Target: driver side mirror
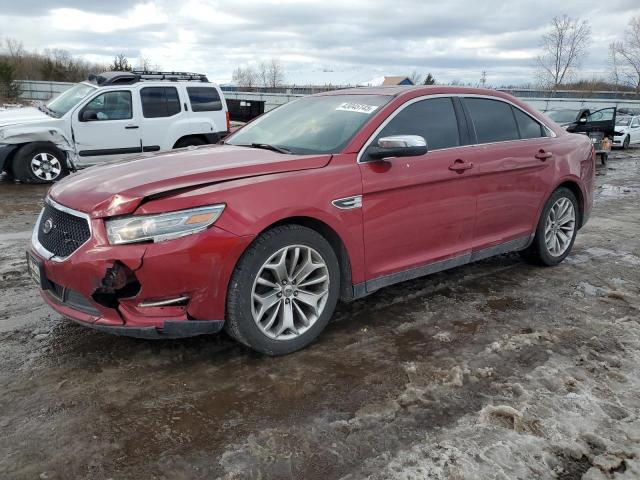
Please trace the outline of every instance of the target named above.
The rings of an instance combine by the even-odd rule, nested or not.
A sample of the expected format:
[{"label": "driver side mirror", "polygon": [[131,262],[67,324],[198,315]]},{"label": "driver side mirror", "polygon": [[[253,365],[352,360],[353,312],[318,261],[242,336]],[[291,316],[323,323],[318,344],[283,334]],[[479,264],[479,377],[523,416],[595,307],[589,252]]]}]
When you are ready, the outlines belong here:
[{"label": "driver side mirror", "polygon": [[425,154],[429,151],[425,140],[422,136],[414,135],[395,135],[393,136],[383,137],[378,140],[377,146],[373,146],[368,149],[367,153],[370,158],[378,160],[396,157],[420,156]]},{"label": "driver side mirror", "polygon": [[81,121],[93,121],[98,120],[98,117],[96,112],[89,110],[83,110],[81,114]]}]

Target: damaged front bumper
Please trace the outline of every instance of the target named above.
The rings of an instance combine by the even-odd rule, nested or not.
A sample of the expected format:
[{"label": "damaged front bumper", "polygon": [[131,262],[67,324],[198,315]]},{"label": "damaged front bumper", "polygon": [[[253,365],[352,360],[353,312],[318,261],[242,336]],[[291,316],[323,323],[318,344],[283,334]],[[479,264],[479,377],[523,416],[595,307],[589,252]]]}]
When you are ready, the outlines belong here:
[{"label": "damaged front bumper", "polygon": [[237,236],[214,226],[199,233],[164,242],[115,245],[108,244],[103,219],[88,219],[91,226],[91,237],[68,257],[61,259],[50,254],[39,242],[37,232],[41,225],[41,217],[36,225],[28,258],[32,276],[39,278],[41,293],[46,303],[62,315],[86,326],[115,334],[146,338],[177,338],[219,332],[224,323],[227,286],[236,261],[253,238]]}]

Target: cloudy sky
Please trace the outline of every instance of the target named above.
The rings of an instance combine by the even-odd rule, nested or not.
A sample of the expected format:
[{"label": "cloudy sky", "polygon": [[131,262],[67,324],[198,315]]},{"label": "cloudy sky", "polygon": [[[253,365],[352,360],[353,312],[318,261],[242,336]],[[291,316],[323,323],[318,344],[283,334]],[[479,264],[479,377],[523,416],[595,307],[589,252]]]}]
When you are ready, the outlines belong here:
[{"label": "cloudy sky", "polygon": [[538,0],[534,1],[450,0],[445,1],[375,0],[283,0],[271,2],[254,0],[230,2],[210,0],[161,0],[137,2],[133,0],[0,0],[0,36],[21,40],[28,49],[62,48],[89,60],[109,62],[115,54],[123,52],[130,58],[145,57],[167,70],[185,70],[205,73],[218,82],[229,82],[233,68],[275,58],[282,62],[288,83],[360,82],[385,74],[407,74],[414,70],[424,73],[431,72],[440,81],[477,82],[485,69],[490,85],[531,83],[539,42],[552,17],[564,14],[589,20],[593,31],[593,46],[582,70],[582,77],[606,76],[607,44],[621,37],[630,18],[640,14],[640,0]]}]

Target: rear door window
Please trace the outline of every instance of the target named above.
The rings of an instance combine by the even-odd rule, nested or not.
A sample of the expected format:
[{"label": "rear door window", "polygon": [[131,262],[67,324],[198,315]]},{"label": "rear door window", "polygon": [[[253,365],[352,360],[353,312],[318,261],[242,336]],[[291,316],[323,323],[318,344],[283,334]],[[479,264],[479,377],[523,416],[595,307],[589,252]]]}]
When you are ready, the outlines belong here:
[{"label": "rear door window", "polygon": [[143,113],[144,118],[152,118],[169,117],[180,113],[181,109],[180,102],[176,87],[146,87],[141,89],[140,93]]},{"label": "rear door window", "polygon": [[191,106],[192,112],[214,111],[218,111],[222,110],[222,103],[220,97],[216,88],[212,87],[187,87],[187,90]]},{"label": "rear door window", "polygon": [[406,107],[395,116],[382,130],[371,145],[376,145],[379,138],[395,135],[420,135],[426,140],[429,150],[435,150],[460,146],[460,137],[457,120],[452,99],[447,97],[419,101]]},{"label": "rear door window", "polygon": [[520,138],[524,139],[537,138],[545,136],[543,126],[527,114],[515,107],[512,107],[513,113],[515,117],[520,134]]},{"label": "rear door window", "polygon": [[520,138],[518,129],[510,104],[497,100],[478,98],[465,98],[464,103],[471,117],[477,138],[478,144],[517,140]]}]

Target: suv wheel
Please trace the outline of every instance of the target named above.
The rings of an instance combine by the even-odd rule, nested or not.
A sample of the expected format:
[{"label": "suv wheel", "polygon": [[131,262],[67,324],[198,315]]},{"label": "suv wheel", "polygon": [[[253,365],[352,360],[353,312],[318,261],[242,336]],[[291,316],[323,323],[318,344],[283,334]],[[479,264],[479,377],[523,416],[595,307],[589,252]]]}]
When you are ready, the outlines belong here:
[{"label": "suv wheel", "polygon": [[61,151],[52,145],[44,142],[35,142],[22,146],[16,153],[12,162],[12,172],[17,180],[27,183],[49,183],[60,179],[68,173],[65,163],[65,154]]},{"label": "suv wheel", "polygon": [[320,234],[308,228],[296,225],[285,225],[273,229],[261,235],[244,254],[237,265],[228,288],[226,331],[238,341],[260,352],[270,355],[284,355],[305,347],[319,335],[331,318],[338,299],[340,288],[340,276],[337,258],[331,246]]},{"label": "suv wheel", "polygon": [[624,140],[622,146],[623,149],[625,150],[629,148],[630,142],[630,137],[631,136],[627,135]]},{"label": "suv wheel", "polygon": [[570,252],[576,237],[578,225],[578,202],[573,192],[565,187],[561,187],[556,190],[547,201],[540,217],[532,245],[523,252],[525,257],[535,263],[550,266],[556,265],[563,261]]}]

